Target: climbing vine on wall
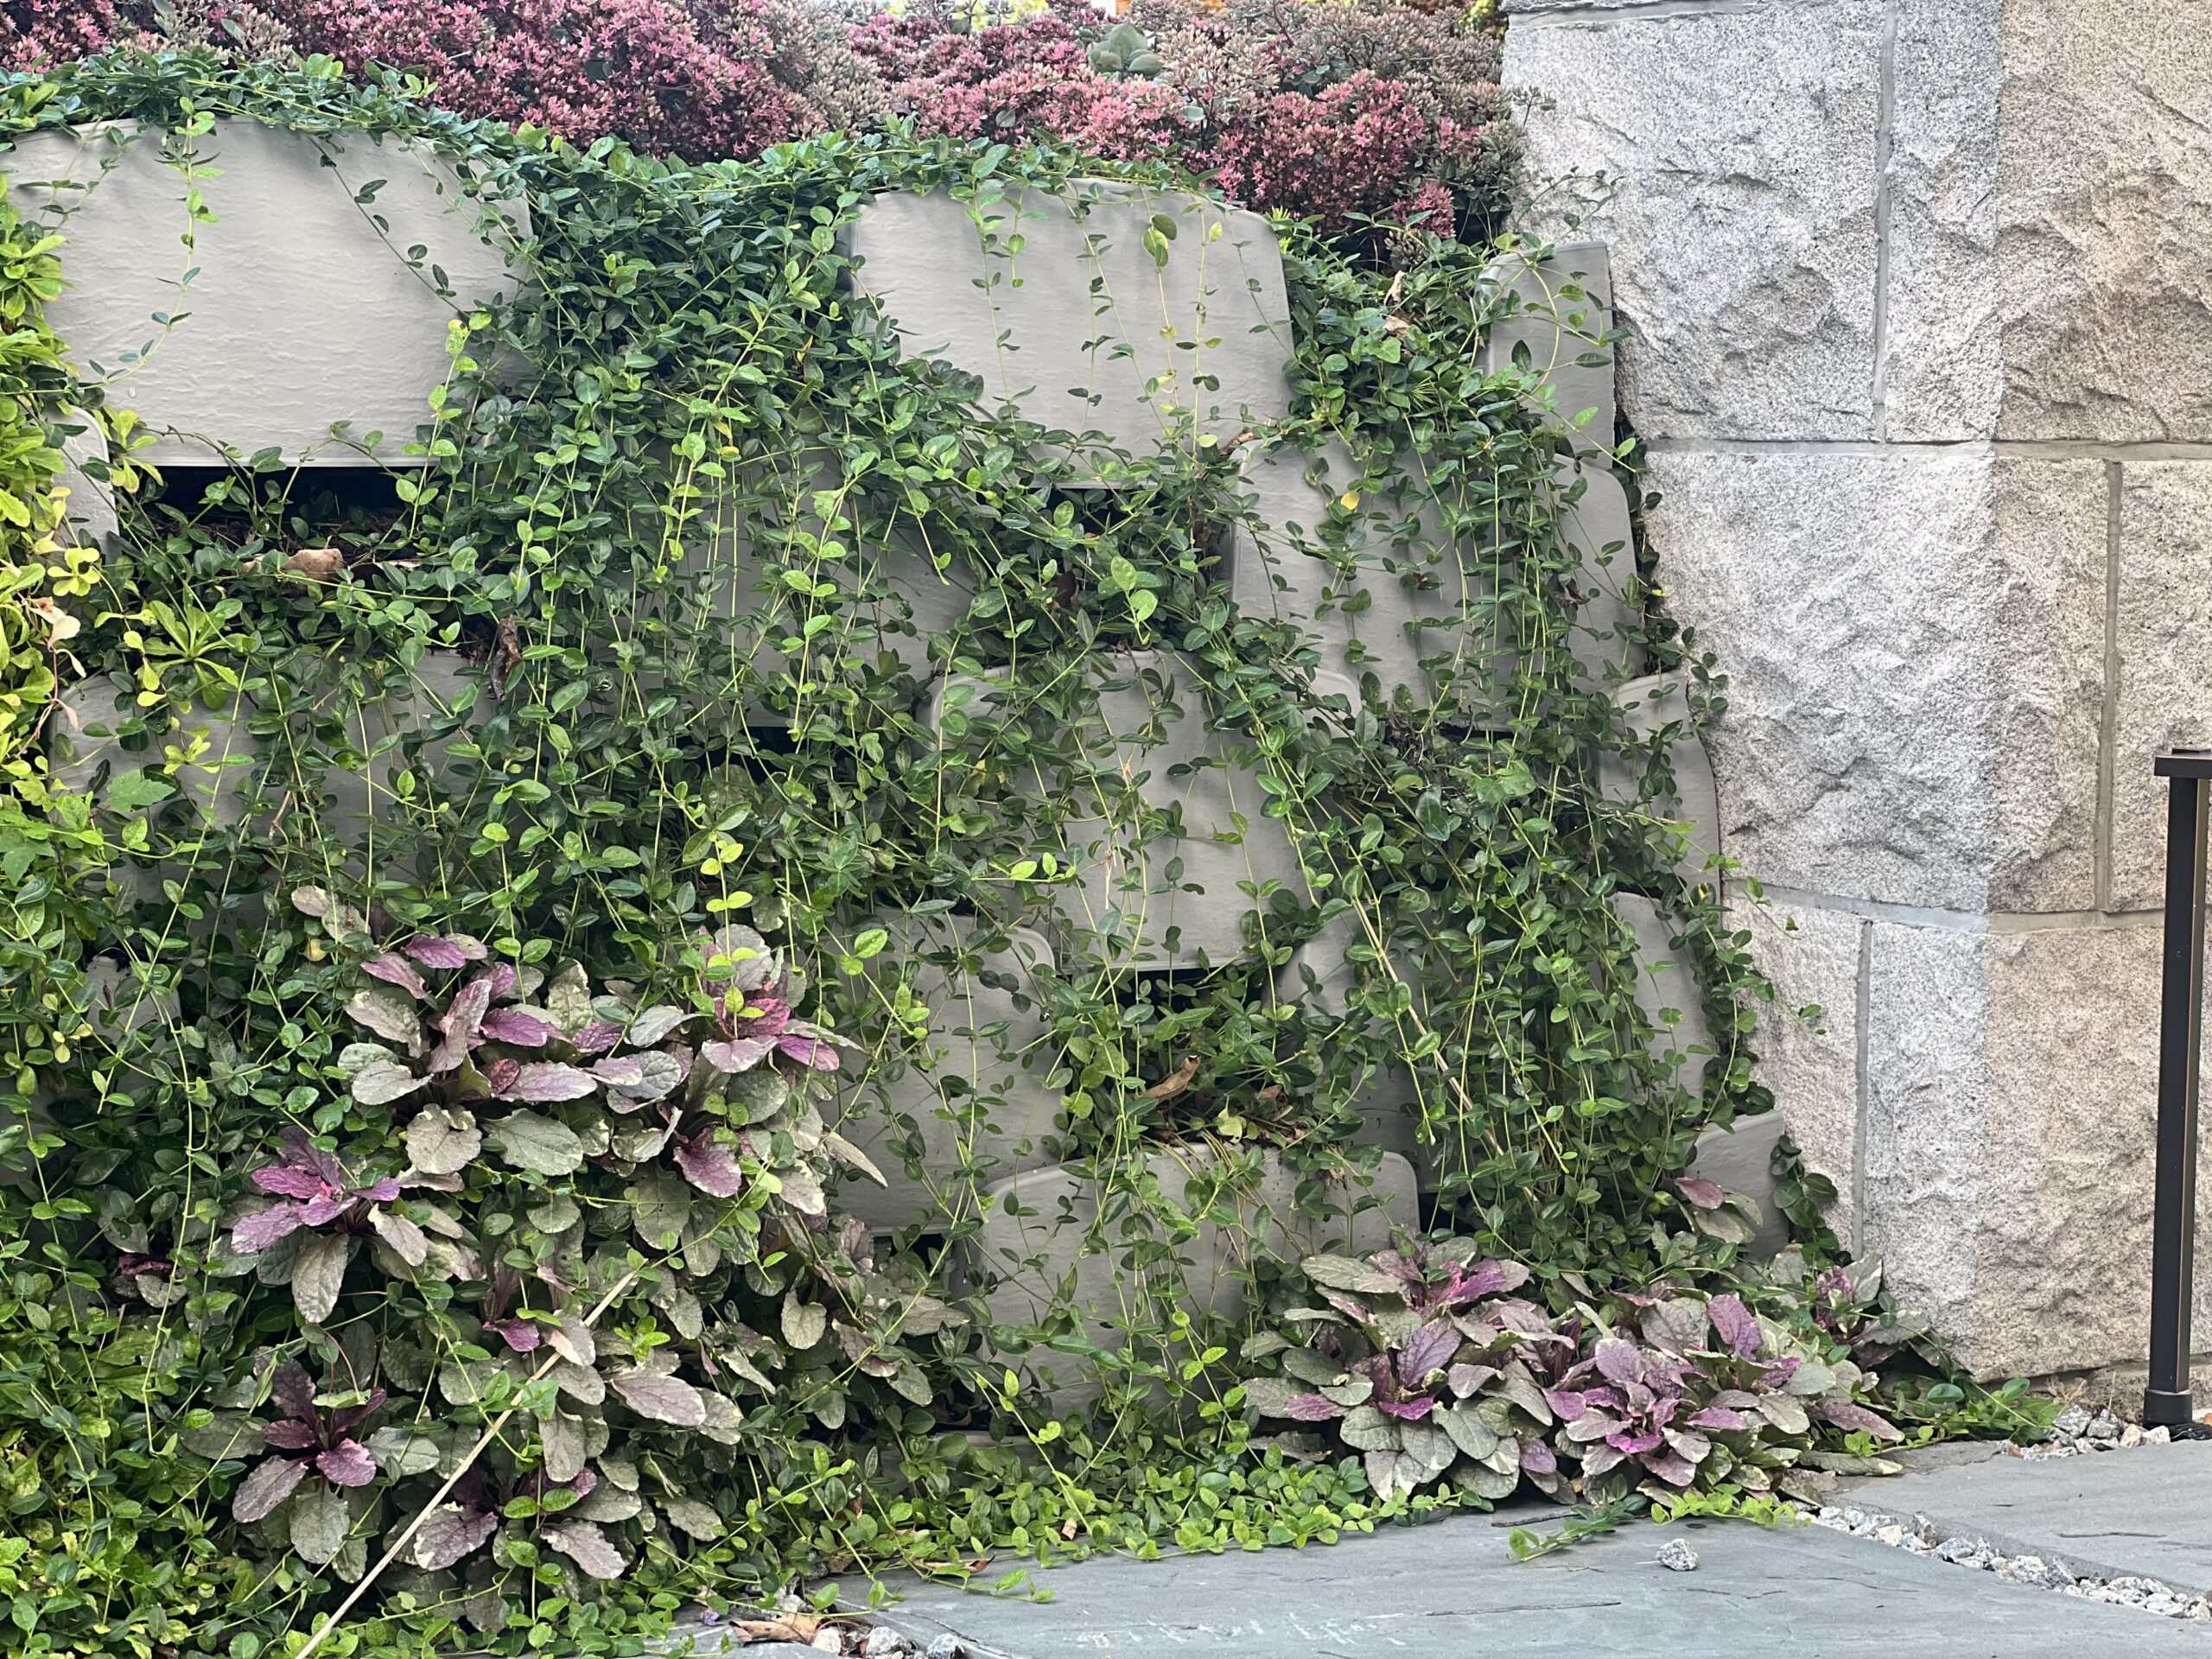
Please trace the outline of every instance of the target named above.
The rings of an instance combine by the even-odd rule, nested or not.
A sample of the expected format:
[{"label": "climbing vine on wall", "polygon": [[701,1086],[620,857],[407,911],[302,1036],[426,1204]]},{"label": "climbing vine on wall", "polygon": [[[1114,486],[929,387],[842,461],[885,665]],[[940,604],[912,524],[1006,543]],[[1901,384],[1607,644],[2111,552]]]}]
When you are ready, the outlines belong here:
[{"label": "climbing vine on wall", "polygon": [[[1440,1218],[1567,1306],[1592,1279],[1693,1268],[1727,1247],[1679,1175],[1697,1131],[1758,1103],[1739,1038],[1750,977],[1669,828],[1591,789],[1592,755],[1625,745],[1608,692],[1576,660],[1582,567],[1562,539],[1564,430],[1476,349],[1502,298],[1478,250],[1432,239],[1387,271],[1286,220],[1294,405],[1274,430],[1210,434],[1195,418],[1142,454],[1027,421],[874,324],[841,233],[878,194],[942,190],[986,222],[1032,192],[1081,200],[1095,156],[880,131],[693,168],[440,113],[412,86],[185,54],[116,55],[5,87],[8,130],[105,122],[189,176],[220,119],[434,145],[531,280],[454,320],[449,374],[373,499],[261,454],[188,491],[128,461],[129,371],[62,382],[37,317],[54,250],[17,244],[22,421],[88,408],[117,438],[123,531],[92,582],[84,555],[40,566],[70,620],[67,707],[97,760],[57,799],[23,759],[0,839],[13,895],[5,1020],[16,1058],[1,1200],[0,1422],[17,1540],[0,1546],[0,1586],[56,1648],[244,1652],[332,1607],[395,1552],[364,1610],[375,1640],[604,1644],[614,1621],[828,1570],[1025,1550],[1303,1541],[1384,1513],[1357,1468],[1257,1448],[1230,1351],[1281,1300],[1289,1264],[1249,1250],[1231,1302],[1196,1300],[1174,1258],[1278,1173],[1306,1224],[1359,1207],[1376,1161],[1357,1103],[1386,1075],[1407,1079]],[[1020,935],[1048,942],[998,1083],[946,1108],[974,1143],[1017,1092],[1050,1098],[1053,1159],[1095,1195],[1084,1249],[1116,1285],[1110,1332],[1072,1274],[1039,1268],[1020,1311],[995,1293],[1027,1269],[977,1249],[993,1165],[929,1167],[926,1122],[871,1122],[866,1081],[921,1065],[957,1021],[916,987],[1012,949]],[[1477,562],[1459,628],[1498,645],[1496,671],[1458,701],[1330,690],[1300,628],[1239,608],[1224,574],[1249,448],[1348,455],[1314,537],[1340,565],[1340,603]],[[1111,711],[1134,694],[1149,708],[1135,753],[1191,734],[1260,782],[1240,811],[1296,855],[1240,896],[1241,947],[1162,976],[1116,940],[1163,900],[1141,880],[1074,895],[1085,842],[1160,834]],[[1651,893],[1705,973],[1721,1043],[1702,1078],[1655,1057],[1614,893]],[[19,753],[51,711],[57,628],[20,573],[10,683]],[[841,1218],[884,1164],[933,1189],[928,1212],[880,1229]],[[1294,950],[1348,936],[1349,987],[1332,1005],[1278,989]],[[1160,168],[1119,164],[1113,177],[1184,188]]]}]

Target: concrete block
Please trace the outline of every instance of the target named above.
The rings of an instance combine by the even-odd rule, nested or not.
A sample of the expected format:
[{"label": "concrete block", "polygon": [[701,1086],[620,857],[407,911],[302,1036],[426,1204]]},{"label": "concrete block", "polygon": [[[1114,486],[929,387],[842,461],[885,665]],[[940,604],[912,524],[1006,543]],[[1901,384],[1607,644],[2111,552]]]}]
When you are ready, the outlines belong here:
[{"label": "concrete block", "polygon": [[1740,1251],[1743,1260],[1768,1260],[1788,1245],[1790,1237],[1788,1220],[1778,1207],[1770,1162],[1775,1145],[1787,1131],[1787,1124],[1778,1113],[1739,1120],[1731,1127],[1708,1128],[1698,1140],[1689,1173],[1753,1200],[1758,1214],[1755,1236]]},{"label": "concrete block", "polygon": [[170,781],[206,825],[217,830],[233,829],[244,822],[253,790],[255,741],[245,728],[250,711],[242,702],[221,712],[194,706],[186,710],[178,726],[134,753],[117,734],[122,725],[137,713],[132,689],[99,679],[85,681],[64,690],[47,728],[49,765],[56,787],[71,793],[104,792],[114,778],[126,772],[178,763]]},{"label": "concrete block", "polygon": [[1651,816],[1681,826],[1687,833],[1688,852],[1681,868],[1687,880],[1704,880],[1709,863],[1721,854],[1719,804],[1712,765],[1703,743],[1693,727],[1689,679],[1676,672],[1647,677],[1623,684],[1614,695],[1628,734],[1640,747],[1634,750],[1601,754],[1597,760],[1597,785],[1602,798],[1630,808],[1647,799]]},{"label": "concrete block", "polygon": [[[406,465],[398,451],[429,419],[429,394],[448,376],[448,323],[461,309],[516,289],[522,275],[510,262],[528,226],[521,204],[500,205],[509,224],[486,233],[453,167],[425,149],[359,135],[313,137],[226,118],[194,143],[211,221],[189,226],[184,175],[163,161],[165,134],[112,124],[20,135],[3,162],[16,207],[30,219],[60,229],[67,290],[48,307],[48,318],[87,376],[106,381],[110,401],[137,411],[156,440],[137,455],[157,465],[215,461],[225,447],[245,456],[270,447],[296,464],[346,464],[373,431],[384,435],[378,459]],[[331,427],[350,422],[346,442],[334,441]],[[198,271],[180,296],[178,282],[193,267]],[[179,319],[166,333],[156,315]]]},{"label": "concrete block", "polygon": [[[378,845],[410,811],[426,804],[436,789],[466,785],[469,762],[462,753],[474,747],[476,731],[496,713],[496,701],[480,669],[469,666],[457,652],[435,651],[425,653],[411,671],[395,671],[382,696],[363,702],[346,692],[333,692],[320,700],[317,725],[334,720],[340,731],[320,773],[321,826],[347,849],[365,849],[373,862],[378,858]],[[462,718],[448,737],[422,745],[410,763],[404,741],[458,715]],[[270,775],[272,791],[287,786],[286,772],[303,783],[302,766],[280,757]]]},{"label": "concrete block", "polygon": [[[1089,1338],[1109,1351],[1124,1347],[1130,1332],[1179,1309],[1235,1320],[1246,1312],[1245,1281],[1254,1262],[1335,1250],[1363,1253],[1388,1247],[1397,1235],[1419,1226],[1414,1172],[1403,1158],[1386,1154],[1370,1185],[1344,1179],[1324,1189],[1322,1204],[1343,1213],[1318,1218],[1296,1208],[1299,1179],[1274,1151],[1258,1151],[1255,1166],[1235,1174],[1229,1189],[1209,1201],[1217,1155],[1206,1147],[1153,1151],[1143,1166],[1162,1199],[1189,1213],[1196,1235],[1176,1244],[1124,1193],[1101,1205],[1101,1185],[1078,1166],[1053,1166],[1014,1176],[990,1190],[982,1230],[964,1249],[968,1275],[982,1294],[993,1323],[1011,1327],[1036,1324],[1061,1300],[1079,1310]],[[1065,1410],[1096,1396],[1100,1386],[1090,1367],[1077,1357],[1035,1348],[1019,1362],[1033,1378],[1046,1378],[1055,1406]]]},{"label": "concrete block", "polygon": [[1052,430],[1101,432],[1116,447],[1140,456],[1179,439],[1177,410],[1195,414],[1198,429],[1226,436],[1287,414],[1291,337],[1277,236],[1262,218],[1190,194],[1108,181],[1077,181],[1065,198],[1021,190],[971,209],[945,194],[884,194],[864,207],[849,232],[860,290],[878,302],[911,354],[932,354],[982,380],[987,405],[1009,404]]},{"label": "concrete block", "polygon": [[1600,684],[1641,676],[1648,665],[1639,632],[1642,606],[1630,517],[1624,488],[1611,468],[1592,461],[1578,461],[1561,469],[1558,478],[1560,533],[1567,545],[1578,554],[1579,573],[1574,582],[1580,598],[1569,633],[1568,646],[1587,677]]},{"label": "concrete block", "polygon": [[1995,457],[1979,450],[1878,454],[1658,454],[1652,476],[1664,497],[1648,525],[1673,615],[1688,620],[1728,680],[1726,711],[1706,738],[1716,775],[1723,843],[1751,876],[1802,892],[1953,910],[2075,911],[2094,908],[2099,731],[2103,698],[2107,482],[2101,461]]},{"label": "concrete block", "polygon": [[64,531],[57,539],[101,548],[120,529],[113,488],[105,477],[95,478],[86,467],[105,468],[110,456],[105,435],[92,415],[77,409],[65,414],[66,423],[79,429],[64,438],[60,448],[65,466],[56,483],[67,492]]},{"label": "concrete block", "polygon": [[[929,1036],[915,1047],[906,1046],[893,1023],[881,1047],[839,1075],[840,1130],[881,1169],[889,1185],[849,1175],[840,1188],[838,1207],[880,1230],[971,1220],[982,1211],[984,1190],[1016,1173],[1054,1162],[1059,1098],[1041,1084],[1050,1058],[1039,1051],[1048,1027],[1040,987],[1055,971],[1050,944],[1032,929],[1012,929],[1006,950],[977,950],[969,918],[884,918],[892,941],[848,987],[874,1014],[837,1021],[840,1029],[862,1033],[879,1026],[900,980],[930,1012]],[[925,1179],[910,1176],[902,1147],[918,1139]]]},{"label": "concrete block", "polygon": [[1493,373],[1512,366],[1524,351],[1528,368],[1543,377],[1552,410],[1588,445],[1608,449],[1613,445],[1617,416],[1613,346],[1605,339],[1612,327],[1611,271],[1606,245],[1599,242],[1580,242],[1518,250],[1494,264],[1485,276],[1491,284],[1513,295],[1512,307],[1488,327],[1482,347],[1484,365]]},{"label": "concrete block", "polygon": [[1637,963],[1636,1003],[1652,1027],[1650,1050],[1694,1096],[1702,1095],[1706,1071],[1716,1051],[1691,959],[1675,945],[1675,925],[1648,897],[1618,893],[1609,902],[1618,920],[1633,938]]},{"label": "concrete block", "polygon": [[[1807,3],[1643,7],[1516,16],[1505,41],[1503,84],[1532,96],[1524,118],[1530,175],[1541,181],[1603,174],[1608,191],[1593,207],[1571,190],[1551,192],[1534,228],[1541,233],[1600,238],[1609,245],[1623,343],[1620,392],[1624,410],[1645,437],[1867,438],[1872,430],[1881,239],[1877,209],[1885,0],[1807,0]],[[1565,225],[1568,209],[1582,213],[1579,229]]]}]

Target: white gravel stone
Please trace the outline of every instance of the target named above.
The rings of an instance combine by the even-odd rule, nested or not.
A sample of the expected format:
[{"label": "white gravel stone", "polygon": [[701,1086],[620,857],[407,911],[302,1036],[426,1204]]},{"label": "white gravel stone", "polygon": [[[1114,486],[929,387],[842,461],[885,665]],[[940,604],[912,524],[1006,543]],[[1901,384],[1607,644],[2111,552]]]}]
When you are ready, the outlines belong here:
[{"label": "white gravel stone", "polygon": [[1698,1567],[1698,1556],[1686,1539],[1676,1538],[1669,1541],[1660,1548],[1656,1559],[1658,1565],[1670,1571],[1683,1573],[1694,1572]]}]

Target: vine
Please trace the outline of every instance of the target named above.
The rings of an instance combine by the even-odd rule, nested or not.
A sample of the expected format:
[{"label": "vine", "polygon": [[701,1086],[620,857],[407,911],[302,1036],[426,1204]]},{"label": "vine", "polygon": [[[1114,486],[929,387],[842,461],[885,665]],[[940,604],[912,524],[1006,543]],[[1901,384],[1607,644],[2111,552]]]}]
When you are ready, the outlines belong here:
[{"label": "vine", "polygon": [[[364,1651],[449,1641],[597,1651],[690,1600],[752,1600],[807,1573],[1319,1539],[1484,1495],[1376,1494],[1356,1460],[1306,1462],[1255,1433],[1233,1353],[1291,1294],[1290,1230],[1356,1225],[1378,1166],[1360,1105],[1383,1078],[1408,1078],[1440,1223],[1534,1269],[1531,1293],[1565,1308],[1598,1282],[1725,1268],[1727,1230],[1677,1180],[1699,1130],[1764,1105],[1744,1044],[1757,983],[1669,825],[1595,795],[1591,757],[1627,744],[1606,686],[1580,665],[1569,446],[1523,368],[1484,371],[1476,349],[1505,301],[1477,249],[1393,226],[1403,266],[1378,271],[1300,223],[1279,220],[1296,345],[1289,419],[1227,438],[1189,412],[1156,451],[1041,426],[874,325],[842,232],[884,192],[947,192],[1013,266],[1005,211],[1123,184],[1188,189],[1166,166],[886,131],[815,137],[747,162],[687,166],[439,112],[418,83],[178,53],[122,53],[0,87],[8,131],[105,123],[118,151],[154,128],[188,184],[226,121],[282,126],[331,156],[385,137],[435,149],[530,281],[454,318],[449,372],[366,505],[272,455],[242,455],[197,494],[118,457],[123,524],[61,679],[14,644],[19,761],[0,852],[20,882],[3,975],[16,1065],[1,1205],[0,1440],[18,1537],[0,1548],[18,1625],[54,1650],[252,1654],[335,1605],[388,1538],[406,1546],[359,1634]],[[1221,549],[1255,518],[1238,485],[1252,450],[1338,458],[1320,547],[1344,609],[1467,575],[1430,702],[1328,687],[1301,630],[1235,604]],[[1165,772],[1202,727],[1203,767],[1257,779],[1235,834],[1287,842],[1297,880],[1255,870],[1236,952],[1157,974],[1129,950],[1182,873],[1084,887],[1085,848],[1106,838],[1137,872],[1173,822],[1132,774]],[[991,1260],[978,1243],[1005,1175],[993,1122],[1041,1093],[1052,1160],[1091,1197],[1076,1265]],[[1616,893],[1650,894],[1705,973],[1719,1052],[1680,1071],[1654,1050]],[[917,1113],[869,1090],[941,1062],[955,1038],[991,1056],[994,1079]],[[130,374],[73,383],[34,322],[24,370],[95,410],[127,444]],[[43,786],[29,737],[65,703],[90,742],[66,794]],[[880,1228],[837,1218],[864,1182],[901,1173],[931,1193],[925,1212]],[[1299,946],[1349,938],[1350,985],[1336,1001],[1278,989]],[[1196,1297],[1178,1256],[1217,1231],[1243,1241],[1234,1295]],[[977,1033],[919,987],[966,976],[1017,1010]],[[53,289],[52,245],[17,240],[24,307]],[[92,562],[75,554],[40,577],[88,597]],[[1482,674],[1453,661],[1462,639],[1498,642]],[[23,428],[23,476],[54,472]],[[1032,937],[1050,968],[1003,965]]]}]

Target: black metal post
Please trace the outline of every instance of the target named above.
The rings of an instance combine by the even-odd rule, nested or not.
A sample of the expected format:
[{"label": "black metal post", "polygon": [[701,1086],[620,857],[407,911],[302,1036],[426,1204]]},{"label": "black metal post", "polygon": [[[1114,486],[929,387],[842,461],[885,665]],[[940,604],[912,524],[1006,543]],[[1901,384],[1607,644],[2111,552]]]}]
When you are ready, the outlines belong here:
[{"label": "black metal post", "polygon": [[2145,1426],[2185,1428],[2194,1424],[2190,1379],[2190,1338],[2207,888],[2208,784],[2212,784],[2212,750],[2173,750],[2157,757],[2155,772],[2171,781],[2167,838],[2152,1291],[2150,1370],[2143,1414]]}]

